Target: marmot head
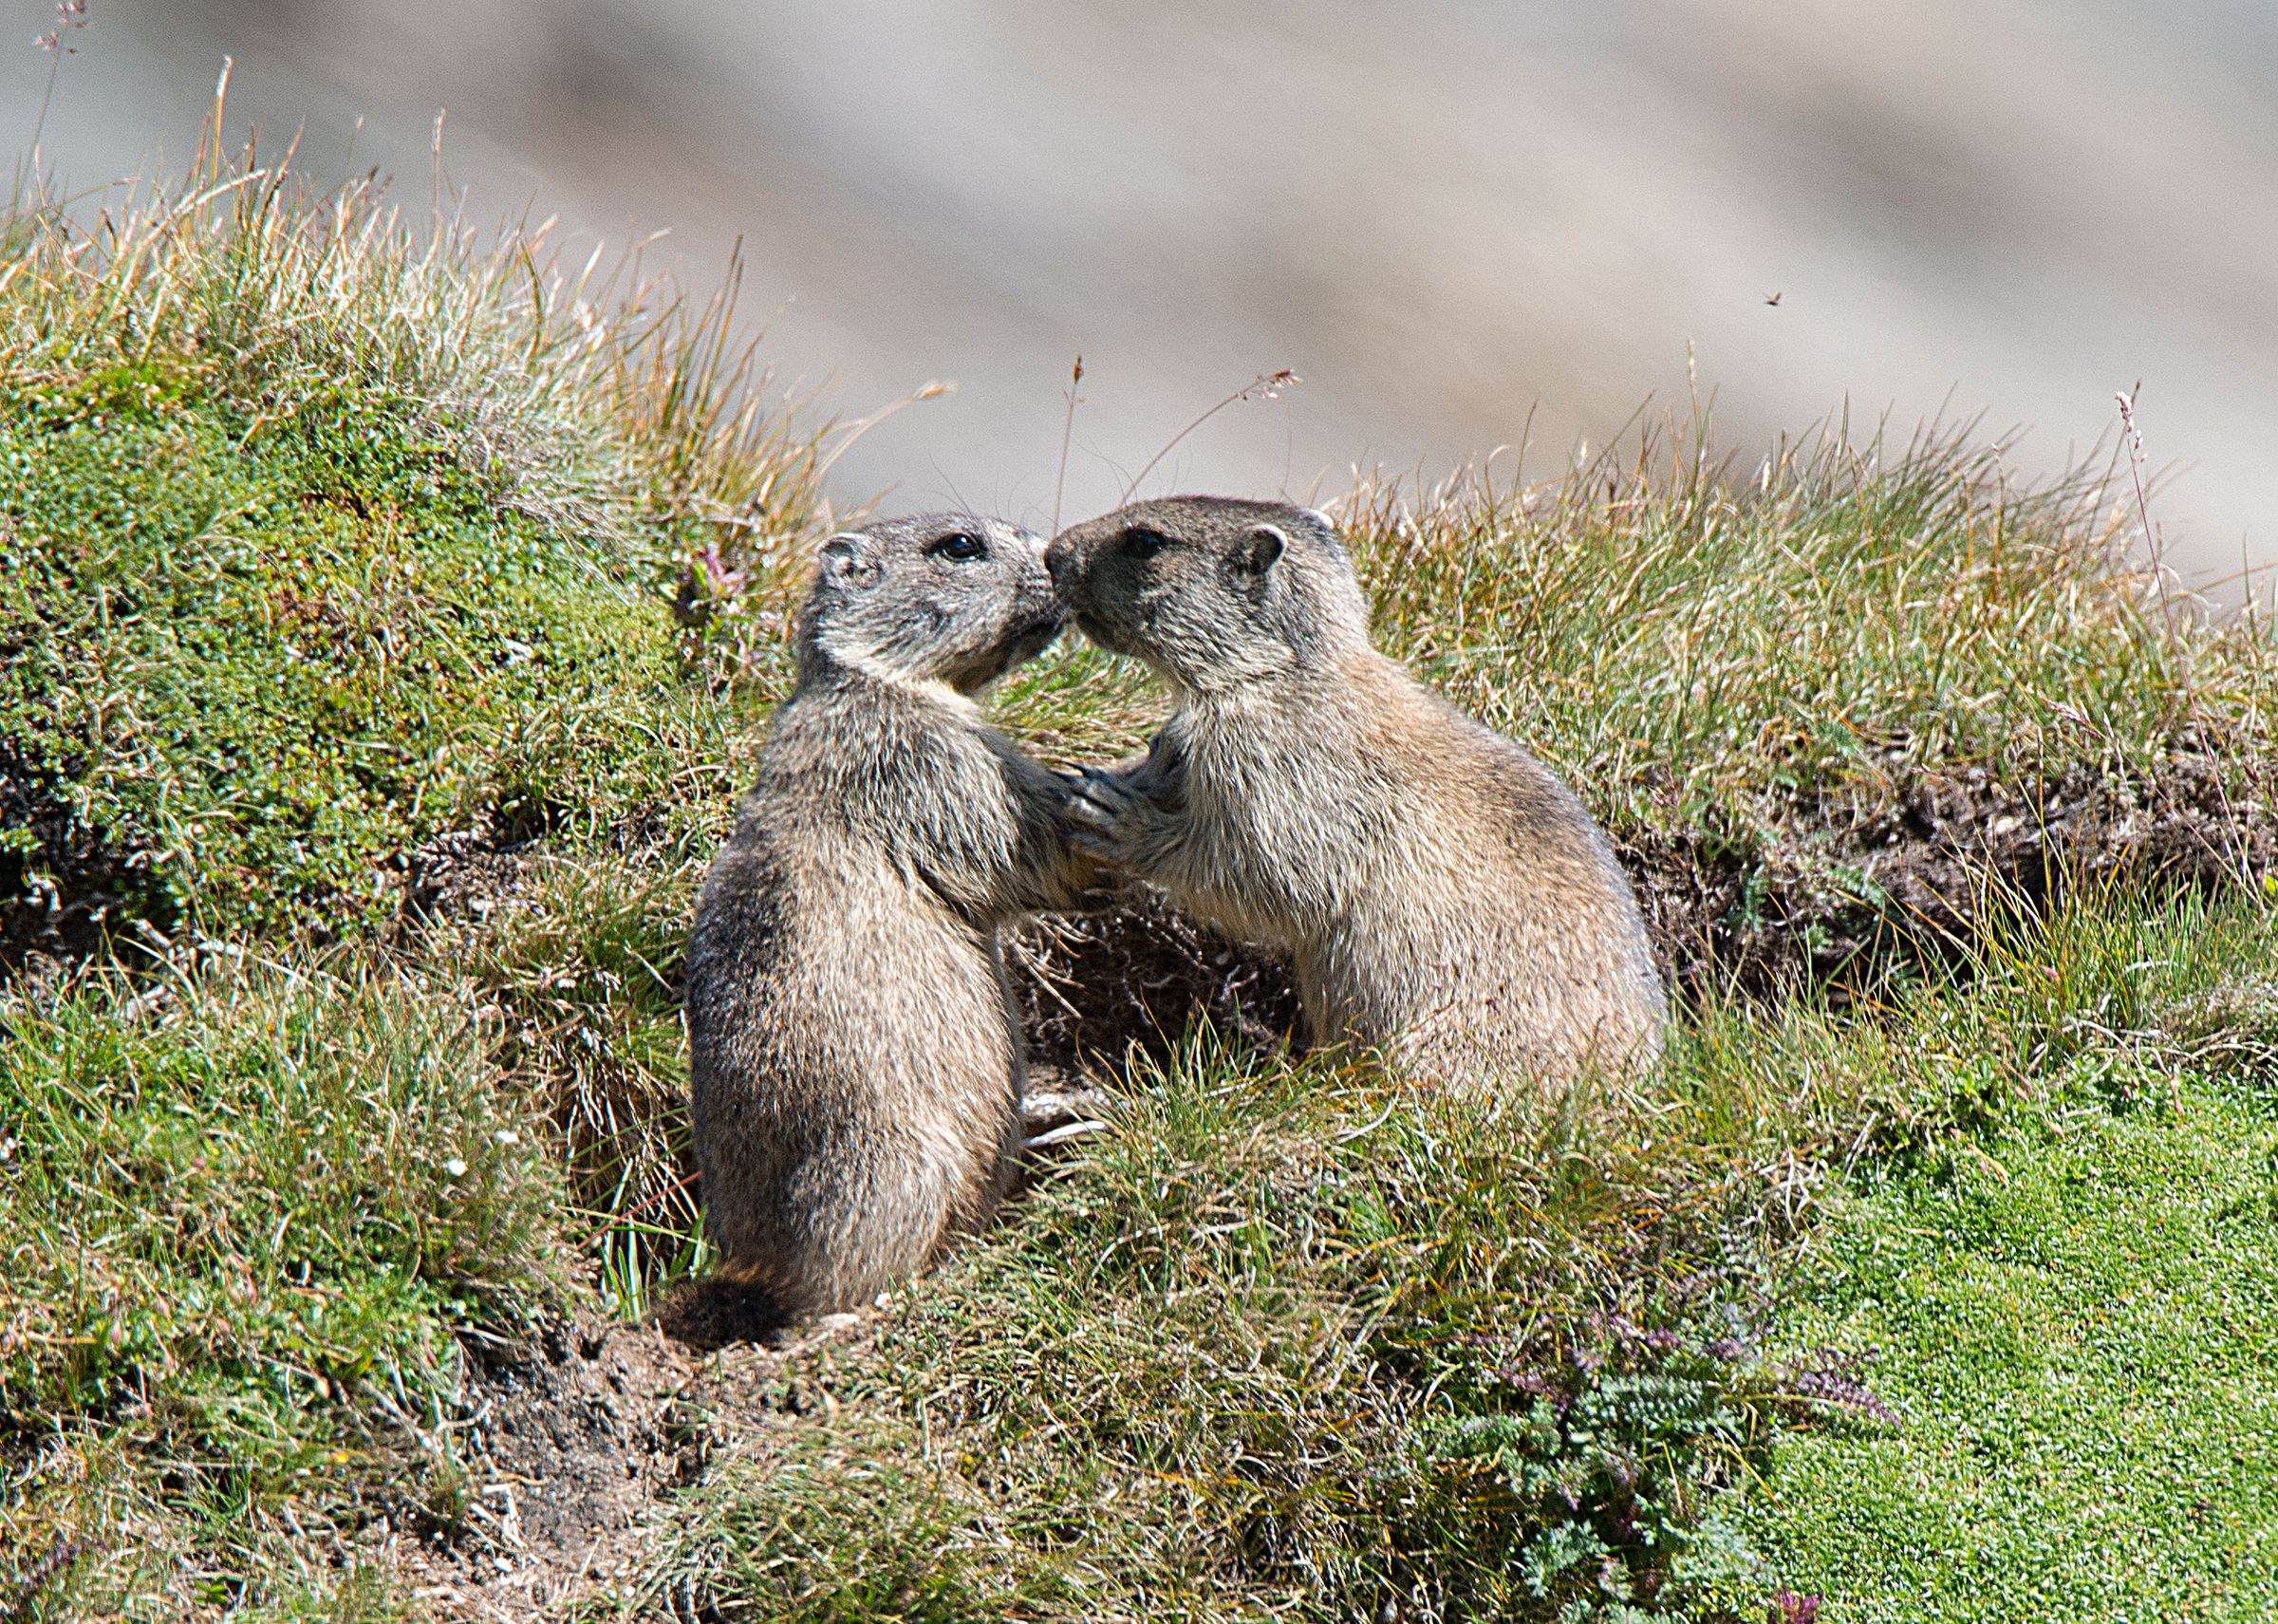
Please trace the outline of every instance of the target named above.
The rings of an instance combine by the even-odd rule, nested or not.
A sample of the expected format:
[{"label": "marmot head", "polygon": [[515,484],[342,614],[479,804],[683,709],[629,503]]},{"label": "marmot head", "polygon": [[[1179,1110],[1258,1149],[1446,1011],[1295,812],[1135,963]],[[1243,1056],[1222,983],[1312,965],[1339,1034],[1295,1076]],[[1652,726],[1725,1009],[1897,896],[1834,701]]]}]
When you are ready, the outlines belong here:
[{"label": "marmot head", "polygon": [[1287,504],[1205,496],[1182,496],[1134,503],[1062,532],[1045,555],[1055,584],[1084,631],[1102,647],[1139,658],[1175,687],[1191,690],[1222,688],[1328,664],[1367,644],[1367,611],[1344,543],[1323,513]]},{"label": "marmot head", "polygon": [[903,683],[940,682],[969,696],[1050,644],[1065,618],[1044,565],[1042,539],[1001,520],[963,513],[935,513],[882,521],[828,538],[799,620],[798,640],[802,679],[829,670],[850,670]]}]

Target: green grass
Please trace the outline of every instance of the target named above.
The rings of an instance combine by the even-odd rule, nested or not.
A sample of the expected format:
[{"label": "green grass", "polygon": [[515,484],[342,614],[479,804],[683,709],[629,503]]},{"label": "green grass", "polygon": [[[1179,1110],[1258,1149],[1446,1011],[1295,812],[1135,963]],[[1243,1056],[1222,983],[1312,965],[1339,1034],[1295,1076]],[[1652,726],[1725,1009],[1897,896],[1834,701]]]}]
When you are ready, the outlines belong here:
[{"label": "green grass", "polygon": [[694,1563],[722,1604],[765,1617],[970,1616],[1012,1610],[1082,1617],[1371,1616],[1389,1596],[1441,1615],[1499,1616],[1648,1587],[1721,1617],[1761,1590],[1753,1559],[1717,1522],[1702,1526],[1700,1498],[1759,1446],[1772,1411],[1798,1401],[1786,1373],[1744,1351],[1708,1352],[1715,1311],[1749,1294],[1708,1278],[1722,1263],[1756,1277],[1704,1219],[1722,1207],[1714,1191],[1664,1187],[1683,1152],[1596,1137],[1585,1111],[1541,1119],[1418,1099],[1368,1073],[1247,1062],[1203,1040],[1164,1072],[1138,1075],[1131,1114],[1114,1139],[1030,1197],[1014,1219],[919,1291],[872,1343],[803,1361],[790,1375],[812,1420],[774,1429],[683,1508],[682,1544],[667,1569]]},{"label": "green grass", "polygon": [[[180,196],[128,196],[90,226],[37,211],[12,224],[0,263],[0,761],[26,811],[0,845],[9,892],[109,904],[103,924],[186,924],[208,935],[360,932],[393,913],[404,866],[429,837],[458,829],[581,847],[646,840],[689,858],[717,836],[718,812],[674,793],[683,773],[719,756],[723,707],[682,703],[686,663],[713,673],[744,622],[712,610],[721,537],[747,568],[794,553],[811,527],[816,444],[756,403],[749,363],[728,348],[728,304],[691,312],[667,287],[560,273],[536,235],[481,249],[471,233],[410,228],[364,189],[317,202],[252,159],[205,165]],[[756,589],[736,607],[765,621],[770,593]]]},{"label": "green grass", "polygon": [[[621,1298],[688,1244],[669,1117],[684,1074],[669,986],[627,1005],[623,969],[674,961],[688,879],[724,828],[751,715],[725,686],[745,664],[765,683],[791,556],[816,523],[817,435],[779,415],[731,333],[730,299],[695,306],[637,270],[558,269],[542,235],[402,220],[368,187],[317,199],[252,156],[204,159],[180,189],[109,196],[103,211],[30,209],[0,233],[0,961],[48,949],[94,955],[86,970],[25,970],[0,1011],[0,1225],[11,1264],[0,1301],[0,1611],[14,1604],[13,1578],[74,1530],[107,1542],[58,1584],[126,1617],[416,1615],[348,1540],[379,1506],[452,1521],[464,1484],[421,1421],[456,1384],[461,1343],[590,1299],[592,1268],[612,1245],[631,1252]],[[487,894],[432,932],[406,930],[400,901],[426,842],[457,831],[529,850],[511,922]],[[647,901],[621,941],[593,887]],[[715,588],[765,563],[769,581],[724,602]],[[567,997],[601,1015],[597,1029],[556,1017]]]},{"label": "green grass", "polygon": [[[454,1387],[462,1327],[511,1325],[568,1289],[554,1248],[564,1190],[537,1123],[490,1072],[468,990],[373,971],[276,970],[222,963],[140,988],[119,974],[93,971],[70,987],[21,986],[1,1002],[0,1180],[0,1444],[12,1482],[0,1520],[8,1548],[39,1552],[50,1528],[101,1527],[121,1550],[110,1572],[115,1600],[134,1617],[178,1617],[189,1601],[219,1601],[261,1568],[322,1575],[326,1558],[257,1510],[304,1501],[320,1519],[375,1492],[447,1514],[455,1487],[441,1463],[420,1458],[416,1421]],[[168,1571],[195,1554],[210,1580]]]},{"label": "green grass", "polygon": [[2278,1130],[2269,1100],[2186,1072],[2128,1069],[2126,1103],[2108,1098],[2114,1076],[2069,1086],[2039,1109],[1861,1180],[1832,1221],[1824,1258],[1798,1279],[1793,1335],[1877,1348],[1877,1385],[1907,1420],[1881,1437],[1799,1434],[1777,1446],[1746,1521],[1790,1583],[1827,1595],[1829,1620],[2263,1619],[2278,1607]]},{"label": "green grass", "polygon": [[[404,903],[446,836],[519,851],[537,873],[512,905],[429,947],[438,961],[479,963],[503,1011],[500,1072],[548,1110],[566,1138],[577,1198],[604,1217],[572,1225],[580,1241],[624,1255],[622,1296],[637,1299],[660,1258],[682,1256],[694,1216],[674,1135],[656,1131],[684,1086],[672,986],[694,877],[726,828],[760,700],[780,680],[781,608],[818,513],[819,436],[772,406],[749,355],[731,345],[732,300],[691,306],[666,283],[554,267],[542,233],[484,245],[471,231],[402,220],[366,187],[318,199],[253,159],[208,159],[179,192],[121,196],[98,217],[32,211],[0,239],[0,962],[123,941],[129,962],[168,940],[302,946],[401,936]],[[585,905],[606,890],[636,900],[613,910]]]},{"label": "green grass", "polygon": [[[356,1537],[375,1509],[451,1523],[468,1485],[432,1426],[469,1344],[559,1311],[632,1313],[701,1260],[686,1171],[678,985],[689,902],[786,675],[785,615],[827,509],[819,432],[773,406],[719,301],[552,266],[542,238],[399,218],[365,188],[312,198],[270,166],[204,157],[191,184],[80,219],[33,209],[0,234],[0,911],[13,977],[0,991],[0,1590],[72,1534],[110,1542],[62,1577],[32,1616],[412,1619],[423,1609]],[[1783,1586],[1839,1617],[2250,1615],[2278,1529],[2260,1423],[2272,1372],[2273,928],[2257,887],[2184,897],[2072,875],[2041,913],[1990,883],[1946,958],[1688,1002],[1661,1074],[1531,1107],[1430,1099],[1340,1057],[1253,1054],[1199,1031],[1111,1079],[1128,1110],[869,1329],[791,1357],[700,1483],[661,1507],[647,1559],[585,1613],[637,1618],[694,1597],[729,1618],[1466,1618],[1756,1621]],[[2083,777],[2130,795],[2207,762],[2214,808],[2266,820],[2276,668],[2263,629],[2163,623],[2095,480],[2022,490],[1963,433],[1859,452],[1833,437],[1735,471],[1686,430],[1534,487],[1362,488],[1341,506],[1388,648],[1557,765],[1628,842],[1851,886],[1841,831],[1903,810],[1917,784],[1980,774],[2018,793]],[[1122,754],[1166,709],[1135,668],[1071,643],[1015,676],[997,709],[1046,754]],[[402,911],[413,880],[446,893],[435,918]]]},{"label": "green grass", "polygon": [[[615,1312],[641,1313],[660,1281],[684,1274],[698,1260],[698,1205],[689,1186],[692,1163],[685,1124],[686,1055],[677,996],[695,878],[687,866],[605,858],[550,858],[501,905],[436,933],[427,950],[463,965],[495,998],[504,1017],[493,1054],[503,1073],[551,1104],[555,1128],[584,1209],[571,1230],[574,1242],[602,1265],[605,1292]],[[740,759],[749,738],[721,753]],[[729,805],[724,795],[709,809],[718,816]]]},{"label": "green grass", "polygon": [[1611,813],[1644,826],[1778,818],[1791,805],[1877,798],[1908,774],[1979,766],[2011,782],[2058,774],[2079,761],[2142,771],[2196,723],[2244,749],[2267,746],[2273,677],[2267,643],[2250,635],[2166,635],[2143,580],[2114,565],[2126,537],[2102,480],[2082,474],[2050,487],[2020,487],[2007,476],[1999,451],[1953,430],[1855,449],[1828,436],[1782,450],[1737,486],[1704,466],[1701,446],[1678,435],[1662,450],[1650,437],[1627,465],[1611,455],[1545,491],[1459,489],[1406,513],[1391,493],[1362,492],[1354,505],[1387,640],[1447,693],[1492,723],[1533,742],[1596,790]]},{"label": "green grass", "polygon": [[677,677],[673,628],[663,605],[630,588],[586,540],[510,511],[496,486],[463,466],[420,420],[418,402],[348,387],[263,422],[187,364],[149,362],[0,392],[0,508],[11,520],[0,549],[0,617],[13,652],[0,683],[0,724],[23,763],[108,851],[137,914],[230,938],[311,925],[336,935],[371,927],[396,909],[403,856],[446,829],[593,835],[648,790],[623,719],[650,711]]}]

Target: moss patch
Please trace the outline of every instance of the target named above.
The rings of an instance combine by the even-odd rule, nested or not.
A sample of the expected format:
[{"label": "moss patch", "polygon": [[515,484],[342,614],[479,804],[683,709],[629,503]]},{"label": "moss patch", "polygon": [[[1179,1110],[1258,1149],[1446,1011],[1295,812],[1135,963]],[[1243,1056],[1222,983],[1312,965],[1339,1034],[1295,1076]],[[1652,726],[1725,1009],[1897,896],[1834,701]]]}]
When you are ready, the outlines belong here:
[{"label": "moss patch", "polygon": [[2047,1113],[1958,1141],[1901,1169],[1868,1177],[1833,1227],[1826,1260],[1797,1281],[1799,1337],[1879,1348],[1877,1383],[1904,1422],[1874,1437],[1802,1433],[1782,1442],[1746,1519],[1792,1585],[1826,1595],[1829,1619],[1979,1621],[2108,1617],[2256,1620],[2278,1611],[2278,1129],[2267,1103],[2198,1077],[2151,1075],[2131,1106],[2073,1091]]},{"label": "moss patch", "polygon": [[[515,513],[405,399],[344,387],[275,418],[220,395],[190,365],[147,364],[0,387],[0,621],[12,656],[0,675],[0,727],[13,757],[68,825],[12,857],[9,890],[168,922],[228,937],[309,926],[345,934],[394,908],[408,850],[441,831],[479,822],[525,831],[607,822],[636,790],[620,772],[662,687],[676,680],[672,632],[662,606],[633,590],[603,547]],[[73,871],[58,854],[91,846],[107,855],[103,869]]]}]

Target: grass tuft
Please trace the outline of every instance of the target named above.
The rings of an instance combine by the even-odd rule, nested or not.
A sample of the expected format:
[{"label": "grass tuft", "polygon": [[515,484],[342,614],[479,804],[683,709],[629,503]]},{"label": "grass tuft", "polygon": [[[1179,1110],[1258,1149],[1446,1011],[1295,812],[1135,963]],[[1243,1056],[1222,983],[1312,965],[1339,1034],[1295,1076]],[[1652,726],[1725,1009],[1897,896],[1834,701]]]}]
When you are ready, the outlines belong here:
[{"label": "grass tuft", "polygon": [[1745,481],[1711,464],[1698,437],[1666,442],[1648,432],[1626,456],[1604,455],[1554,484],[1509,489],[1469,479],[1405,503],[1397,488],[1364,485],[1348,505],[1387,641],[1460,704],[1542,748],[1629,822],[1764,817],[1784,803],[1832,801],[1920,772],[1973,765],[2008,780],[2055,775],[2078,759],[2139,772],[2194,726],[2210,728],[2242,752],[2267,746],[2273,666],[2268,643],[2244,627],[2171,642],[2150,624],[2152,582],[2120,564],[2124,521],[2105,478],[2086,469],[2046,486],[2020,485],[2005,470],[2001,450],[1962,430],[1924,431],[1904,446],[1850,446],[1833,432],[1774,453]]},{"label": "grass tuft", "polygon": [[[1501,484],[1484,472],[1429,490],[1368,480],[1336,507],[1372,601],[1376,638],[1456,703],[1525,743],[1575,783],[1618,841],[1651,861],[1673,849],[1684,867],[1735,866],[1766,883],[1873,897],[1872,862],[1887,827],[1922,834],[1925,787],[1999,784],[2028,824],[2068,775],[2148,795],[2186,759],[2209,759],[2230,824],[2267,819],[2278,667],[2266,626],[2158,625],[2151,578],[2125,566],[2123,513],[2104,476],[2090,469],[2041,487],[2018,482],[1967,429],[1926,431],[1905,444],[1849,445],[1837,426],[1774,453],[1745,479],[1713,458],[1699,425],[1640,436],[1550,482]],[[1009,684],[1006,706],[1020,727],[1072,756],[1114,756],[1151,731],[1167,705],[1126,663],[1070,646]]]}]

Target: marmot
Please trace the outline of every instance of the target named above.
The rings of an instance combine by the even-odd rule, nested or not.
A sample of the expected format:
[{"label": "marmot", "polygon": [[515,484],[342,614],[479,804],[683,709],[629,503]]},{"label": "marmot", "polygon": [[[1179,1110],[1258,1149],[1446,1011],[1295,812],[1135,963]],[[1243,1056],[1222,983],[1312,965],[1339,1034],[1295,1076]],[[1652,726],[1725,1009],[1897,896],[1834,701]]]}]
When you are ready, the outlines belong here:
[{"label": "marmot", "polygon": [[1290,951],[1314,1041],[1352,1039],[1383,1049],[1391,1064],[1424,1079],[1468,1083],[1522,1073],[1553,1082],[1657,1055],[1667,1005],[1633,891],[1600,831],[1569,788],[1518,745],[1447,704],[1370,644],[1366,606],[1345,543],[1324,514],[1286,504],[1191,496],[1135,503],[1063,532],[1047,551],[1048,568],[1081,628],[1100,646],[1143,660],[1171,689],[1176,708],[1140,763],[1085,773],[1084,797],[1106,854],[1222,930]]},{"label": "marmot", "polygon": [[982,1222],[1006,1187],[1019,1142],[1024,1055],[1005,985],[998,930],[1018,915],[1072,902],[1092,866],[1067,842],[1067,786],[983,722],[973,695],[1053,641],[1063,623],[1037,537],[1001,522],[959,513],[887,521],[829,539],[799,621],[796,683],[775,713],[737,830],[711,868],[696,910],[686,975],[693,1132],[709,1233],[728,1279],[751,1285],[786,1320],[852,1308],[925,1266],[952,1235]]}]

